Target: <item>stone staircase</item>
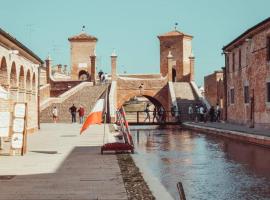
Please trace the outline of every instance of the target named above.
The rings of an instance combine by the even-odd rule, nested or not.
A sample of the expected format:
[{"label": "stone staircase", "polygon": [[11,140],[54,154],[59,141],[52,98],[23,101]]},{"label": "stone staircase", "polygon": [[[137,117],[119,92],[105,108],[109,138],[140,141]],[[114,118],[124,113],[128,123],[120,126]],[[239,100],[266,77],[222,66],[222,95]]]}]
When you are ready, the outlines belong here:
[{"label": "stone staircase", "polygon": [[192,86],[189,82],[174,82],[173,84],[176,98],[178,109],[179,111],[180,109],[181,120],[184,121],[188,121],[189,119],[188,112],[188,108],[191,104],[193,107],[194,113],[195,111],[195,107],[197,104],[201,104],[201,102],[198,96],[195,92]]},{"label": "stone staircase", "polygon": [[[55,105],[57,108],[59,117],[58,122],[65,123],[71,123],[71,114],[69,113],[69,109],[74,103],[77,108],[81,105],[85,108],[85,117],[89,114],[95,103],[103,93],[106,89],[109,86],[105,85],[99,85],[93,86],[93,84],[89,82],[83,82],[66,92],[57,97],[50,98],[42,102],[41,103],[41,109],[40,122],[46,123],[50,123],[53,122],[52,117],[52,109]],[[77,120],[78,122],[79,118],[77,115]]]}]

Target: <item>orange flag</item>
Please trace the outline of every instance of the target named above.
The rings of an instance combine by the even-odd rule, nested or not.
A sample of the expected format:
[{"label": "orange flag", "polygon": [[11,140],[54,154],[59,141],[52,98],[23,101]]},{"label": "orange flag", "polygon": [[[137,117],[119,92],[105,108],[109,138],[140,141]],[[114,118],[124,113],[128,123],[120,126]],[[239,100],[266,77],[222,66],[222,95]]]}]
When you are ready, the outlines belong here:
[{"label": "orange flag", "polygon": [[99,99],[96,103],[93,109],[86,119],[80,131],[80,133],[81,135],[83,131],[87,129],[90,125],[95,124],[101,124],[102,122],[102,116],[104,105],[104,99]]}]

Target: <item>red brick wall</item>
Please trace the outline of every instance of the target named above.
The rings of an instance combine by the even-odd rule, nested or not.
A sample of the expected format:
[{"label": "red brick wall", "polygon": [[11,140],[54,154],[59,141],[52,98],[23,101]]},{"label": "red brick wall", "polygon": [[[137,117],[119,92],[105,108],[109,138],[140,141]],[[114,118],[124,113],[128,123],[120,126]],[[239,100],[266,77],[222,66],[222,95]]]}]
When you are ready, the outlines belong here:
[{"label": "red brick wall", "polygon": [[[270,80],[270,64],[266,58],[267,52],[266,43],[266,39],[270,34],[270,24],[268,28],[255,34],[250,41],[244,40],[240,45],[233,48],[228,55],[229,59],[229,63],[227,67],[227,95],[231,88],[235,88],[235,104],[228,104],[228,121],[243,124],[247,124],[250,120],[250,109],[251,111],[250,103],[244,104],[244,85],[249,85],[249,93],[252,94],[252,89],[254,89],[255,113],[255,126],[259,127],[270,128],[270,105],[266,101],[266,82]],[[241,67],[239,67],[239,49],[241,49]],[[235,69],[233,72],[233,53],[235,56]]]}]

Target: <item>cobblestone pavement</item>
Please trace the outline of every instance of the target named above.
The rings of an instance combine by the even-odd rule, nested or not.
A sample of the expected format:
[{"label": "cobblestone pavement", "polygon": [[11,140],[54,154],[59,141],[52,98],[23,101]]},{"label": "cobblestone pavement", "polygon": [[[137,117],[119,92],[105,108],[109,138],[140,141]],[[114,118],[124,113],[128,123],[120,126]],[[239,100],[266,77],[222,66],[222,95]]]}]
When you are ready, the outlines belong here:
[{"label": "cobblestone pavement", "polygon": [[269,131],[255,128],[250,128],[246,126],[242,125],[233,124],[229,123],[209,122],[203,123],[199,122],[201,123],[189,122],[185,122],[184,124],[196,125],[206,127],[214,128],[219,129],[232,131],[236,131],[250,134],[257,135],[266,136],[270,136],[270,132]]},{"label": "cobblestone pavement", "polygon": [[25,199],[29,200],[62,199],[68,200],[101,199],[128,199],[117,160],[115,155],[111,154],[101,155],[99,146],[103,144],[103,126],[93,126],[88,129],[86,133],[81,136],[79,134],[80,125],[76,124],[42,124],[41,129],[38,133],[34,134],[28,136],[28,153],[24,156],[0,156],[0,200],[20,200]]}]

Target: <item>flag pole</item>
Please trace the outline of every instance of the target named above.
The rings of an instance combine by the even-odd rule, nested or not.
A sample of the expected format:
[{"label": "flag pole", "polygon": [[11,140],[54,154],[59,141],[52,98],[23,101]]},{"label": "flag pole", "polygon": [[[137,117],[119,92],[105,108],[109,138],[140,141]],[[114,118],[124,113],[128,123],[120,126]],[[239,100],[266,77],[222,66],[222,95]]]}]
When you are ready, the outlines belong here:
[{"label": "flag pole", "polygon": [[107,110],[107,89],[108,89],[106,86],[105,99],[104,97],[105,102],[104,117],[104,127],[103,140],[103,144],[104,146],[105,138],[105,132],[106,124]]}]

